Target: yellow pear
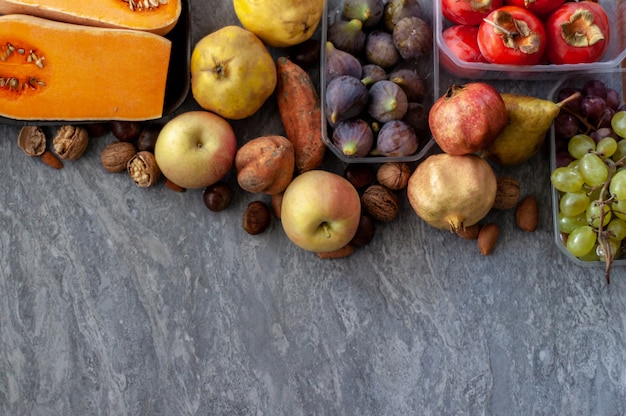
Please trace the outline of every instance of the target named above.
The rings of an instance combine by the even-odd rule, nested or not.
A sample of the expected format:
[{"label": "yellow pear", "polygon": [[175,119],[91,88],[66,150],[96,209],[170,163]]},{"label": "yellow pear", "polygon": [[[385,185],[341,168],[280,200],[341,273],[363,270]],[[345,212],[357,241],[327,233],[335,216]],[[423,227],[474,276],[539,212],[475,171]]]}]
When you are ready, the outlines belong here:
[{"label": "yellow pear", "polygon": [[273,47],[286,47],[302,43],[313,35],[320,21],[323,12],[324,0],[233,0],[234,10],[243,27],[255,34],[267,45]]},{"label": "yellow pear", "polygon": [[196,44],[192,53],[190,66],[192,95],[201,107],[228,119],[243,119],[255,113],[273,93],[277,83],[277,74],[275,62],[263,42],[251,32],[231,24],[205,36]]},{"label": "yellow pear", "polygon": [[562,106],[567,102],[578,97],[572,96],[558,103],[530,96],[505,93],[500,94],[505,103],[509,119],[509,123],[491,145],[482,151],[482,155],[495,163],[504,166],[512,166],[521,164],[529,159],[539,150],[554,119],[559,113]]}]

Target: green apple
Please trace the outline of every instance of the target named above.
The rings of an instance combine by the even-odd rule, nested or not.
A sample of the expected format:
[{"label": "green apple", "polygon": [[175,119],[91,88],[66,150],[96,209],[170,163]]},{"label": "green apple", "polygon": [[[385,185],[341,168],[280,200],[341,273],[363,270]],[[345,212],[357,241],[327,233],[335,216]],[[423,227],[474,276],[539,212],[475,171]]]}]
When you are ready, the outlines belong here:
[{"label": "green apple", "polygon": [[282,196],[281,213],[281,223],[288,238],[296,245],[306,250],[314,252],[325,252],[337,250],[348,244],[356,233],[360,221],[361,205],[359,194],[352,184],[342,176],[331,172],[320,170],[310,170],[295,177],[287,187]]},{"label": "green apple", "polygon": [[204,188],[215,183],[226,175],[233,165],[237,146],[236,136],[230,124],[222,117],[213,113],[199,110],[186,112],[179,115],[167,122],[160,132],[156,142],[154,152],[156,161],[163,175],[172,182],[184,188]]}]

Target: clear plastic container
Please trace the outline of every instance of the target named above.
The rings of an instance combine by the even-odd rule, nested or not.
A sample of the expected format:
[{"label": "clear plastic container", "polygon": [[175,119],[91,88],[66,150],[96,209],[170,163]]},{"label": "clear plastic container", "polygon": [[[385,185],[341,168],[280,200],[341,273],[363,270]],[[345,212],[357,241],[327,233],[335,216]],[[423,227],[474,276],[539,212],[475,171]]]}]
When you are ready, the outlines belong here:
[{"label": "clear plastic container", "polygon": [[552,64],[522,66],[518,65],[507,65],[473,62],[467,62],[460,60],[452,53],[443,40],[442,32],[453,24],[443,17],[441,10],[441,0],[434,0],[434,7],[435,25],[434,30],[436,45],[440,53],[440,59],[443,67],[453,75],[463,78],[534,80],[559,79],[571,72],[598,72],[617,67],[626,57],[626,3],[622,0],[597,0],[607,12],[611,29],[610,43],[607,51],[601,61],[592,63],[556,65]]},{"label": "clear plastic container", "polygon": [[[615,89],[621,93],[622,103],[626,100],[626,66],[594,72],[594,73],[576,73],[568,74],[558,81],[554,86],[550,93],[548,98],[556,102],[558,93],[561,88],[568,87],[581,88],[587,80],[601,80],[607,87]],[[561,252],[572,261],[582,266],[600,266],[604,267],[605,263],[601,261],[584,261],[571,254],[566,248],[564,241],[564,236],[560,231],[558,225],[559,204],[561,193],[551,185],[553,226],[553,231],[555,243]],[[557,143],[555,137],[554,126],[552,126],[549,133],[550,155],[550,172],[557,168]],[[613,261],[613,266],[622,265],[626,265],[626,256],[620,258]]]},{"label": "clear plastic container", "polygon": [[[320,94],[322,106],[322,137],[328,148],[335,154],[337,158],[346,163],[374,163],[397,162],[413,162],[421,160],[429,154],[436,145],[430,133],[425,137],[418,137],[419,146],[417,152],[411,155],[400,157],[373,156],[359,157],[351,157],[344,154],[332,143],[331,134],[331,129],[326,120],[325,106],[326,86],[326,57],[325,48],[328,27],[334,22],[342,17],[343,5],[343,0],[327,0],[325,4],[321,27],[321,46],[320,85]],[[433,52],[418,60],[409,62],[409,67],[423,77],[426,91],[424,100],[420,103],[429,110],[434,101],[435,81],[433,74]],[[423,18],[432,26],[433,6],[431,1],[420,0]]]}]

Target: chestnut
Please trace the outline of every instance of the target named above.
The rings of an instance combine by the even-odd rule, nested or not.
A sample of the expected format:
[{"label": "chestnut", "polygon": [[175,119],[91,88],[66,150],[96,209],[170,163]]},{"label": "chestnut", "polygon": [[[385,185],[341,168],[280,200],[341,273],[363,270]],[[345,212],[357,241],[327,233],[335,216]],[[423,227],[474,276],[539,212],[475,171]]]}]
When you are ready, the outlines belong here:
[{"label": "chestnut", "polygon": [[221,211],[228,207],[232,201],[233,197],[233,191],[230,185],[223,181],[219,181],[207,187],[206,187],[203,193],[203,199],[206,206],[209,210],[216,212]]}]

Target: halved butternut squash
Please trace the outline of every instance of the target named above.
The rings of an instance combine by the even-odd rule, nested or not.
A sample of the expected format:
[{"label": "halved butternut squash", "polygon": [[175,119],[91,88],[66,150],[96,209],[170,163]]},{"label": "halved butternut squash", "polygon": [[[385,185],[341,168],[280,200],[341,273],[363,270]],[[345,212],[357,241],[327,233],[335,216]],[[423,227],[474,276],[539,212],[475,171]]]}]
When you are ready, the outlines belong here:
[{"label": "halved butternut squash", "polygon": [[162,116],[171,48],[171,41],[161,36],[141,31],[92,27],[59,22],[27,15],[0,15],[0,115],[17,120],[140,120],[156,119]]},{"label": "halved butternut squash", "polygon": [[92,26],[131,29],[146,31],[161,35],[165,35],[175,26],[181,13],[181,0],[33,0],[0,0],[0,14],[27,14],[59,21]]}]

